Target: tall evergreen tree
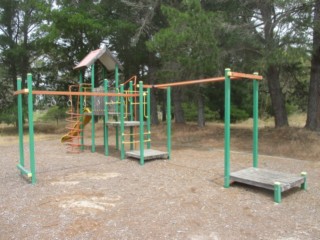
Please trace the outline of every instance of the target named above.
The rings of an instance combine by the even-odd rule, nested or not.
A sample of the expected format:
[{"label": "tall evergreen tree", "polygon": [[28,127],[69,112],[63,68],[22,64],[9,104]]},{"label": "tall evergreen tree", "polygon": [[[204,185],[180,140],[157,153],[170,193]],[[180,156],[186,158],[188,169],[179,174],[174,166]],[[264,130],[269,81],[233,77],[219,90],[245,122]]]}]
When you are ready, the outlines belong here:
[{"label": "tall evergreen tree", "polygon": [[313,47],[311,63],[310,81],[309,92],[308,110],[307,115],[306,128],[314,131],[320,129],[320,1],[316,0],[314,9],[313,32]]}]

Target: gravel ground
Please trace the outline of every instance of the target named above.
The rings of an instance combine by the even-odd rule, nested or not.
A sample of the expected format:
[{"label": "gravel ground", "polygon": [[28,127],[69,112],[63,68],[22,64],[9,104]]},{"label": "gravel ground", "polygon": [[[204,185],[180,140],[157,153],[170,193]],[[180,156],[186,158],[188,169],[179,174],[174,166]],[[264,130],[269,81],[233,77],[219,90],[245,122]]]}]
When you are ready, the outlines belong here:
[{"label": "gravel ground", "polygon": [[[308,190],[304,191],[297,188],[284,193],[281,205],[274,203],[272,191],[236,184],[227,189],[223,188],[223,150],[203,145],[197,147],[196,142],[193,148],[174,145],[171,160],[148,161],[144,166],[140,166],[136,160],[119,160],[119,152],[112,150],[109,157],[104,157],[102,146],[97,146],[97,153],[92,153],[88,150],[80,154],[67,154],[65,147],[60,144],[58,138],[36,140],[37,184],[33,186],[20,176],[15,166],[18,161],[18,144],[15,142],[1,146],[0,166],[2,170],[0,174],[0,239],[174,239],[211,240],[236,239],[305,240],[320,239],[320,202],[319,179],[320,161],[305,161],[260,155],[260,167],[290,173],[308,172]],[[251,166],[251,154],[240,152],[231,152],[231,167],[233,171]],[[165,150],[165,144],[160,143],[153,148],[160,150]]]}]

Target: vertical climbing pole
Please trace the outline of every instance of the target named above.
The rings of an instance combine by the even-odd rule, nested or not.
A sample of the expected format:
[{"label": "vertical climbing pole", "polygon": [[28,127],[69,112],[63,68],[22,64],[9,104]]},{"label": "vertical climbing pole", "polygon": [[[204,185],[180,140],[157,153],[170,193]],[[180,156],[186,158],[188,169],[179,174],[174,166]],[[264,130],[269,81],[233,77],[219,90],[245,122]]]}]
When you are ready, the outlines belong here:
[{"label": "vertical climbing pole", "polygon": [[[131,95],[129,98],[129,109],[130,117],[130,121],[134,121],[133,104],[133,98]],[[134,142],[134,135],[133,137],[134,132],[133,130],[133,126],[130,126],[130,150],[133,150],[134,149],[134,145],[133,140]],[[131,80],[129,83],[129,91],[132,95],[133,91],[133,84]]]},{"label": "vertical climbing pole", "polygon": [[231,84],[230,77],[231,71],[228,67],[226,70],[225,68],[225,103],[224,126],[225,124],[224,131],[224,145],[225,143],[224,158],[224,186],[225,188],[229,188],[230,184],[230,109],[231,101],[230,92]]},{"label": "vertical climbing pole", "polygon": [[[23,115],[22,98],[22,94],[19,94],[18,97],[18,122],[19,140],[19,148],[20,158],[19,163],[21,167],[23,167],[25,166],[24,159],[24,149],[23,134],[24,136],[23,129]],[[17,89],[18,91],[21,90],[22,79],[18,77],[17,82]],[[23,174],[22,170],[21,173],[22,174]]]},{"label": "vertical climbing pole", "polygon": [[[108,140],[109,136],[108,137],[109,129],[107,123],[109,119],[108,118],[108,96],[104,96],[104,118],[103,122],[104,128],[104,142],[105,156],[108,156],[109,154]],[[108,91],[108,80],[106,79],[104,79],[104,92],[107,93]]]},{"label": "vertical climbing pole", "polygon": [[36,172],[35,163],[34,144],[34,128],[33,121],[33,104],[32,85],[32,76],[29,72],[27,76],[28,86],[28,113],[29,133],[29,144],[30,160],[31,180],[32,184],[35,184],[36,182]]},{"label": "vertical climbing pole", "polygon": [[[125,102],[124,99],[124,95],[120,96],[120,153],[121,151],[120,157],[122,161],[125,157],[124,140],[124,106]],[[124,92],[124,86],[122,83],[120,86],[120,93],[123,94]]]},{"label": "vertical climbing pole", "polygon": [[[80,136],[81,150],[84,150],[84,133],[83,128],[84,130],[83,120],[82,123],[80,125]],[[84,96],[80,96],[80,110],[79,112],[81,117],[80,118],[84,119],[83,115],[84,113],[83,109],[84,107]],[[83,92],[83,86],[82,88],[83,81],[83,77],[82,72],[80,69],[79,78],[79,91],[82,92]]]},{"label": "vertical climbing pole", "polygon": [[[258,99],[259,85],[258,80],[254,79],[253,82],[253,167],[256,168],[258,167]],[[257,71],[253,74],[258,75]]]},{"label": "vertical climbing pole", "polygon": [[150,88],[148,88],[147,91],[147,100],[145,104],[146,104],[147,110],[147,117],[146,115],[147,123],[147,149],[150,149],[151,147],[151,112],[150,95]]},{"label": "vertical climbing pole", "polygon": [[144,105],[143,86],[143,82],[141,81],[139,81],[139,119],[140,125],[139,129],[140,147],[140,165],[144,165],[144,118],[143,120],[144,114],[143,109]]},{"label": "vertical climbing pole", "polygon": [[[116,63],[115,68],[115,91],[118,92],[119,92],[119,73],[118,66]],[[119,150],[119,130],[118,126],[115,127],[116,133],[116,149]],[[117,115],[118,114],[119,108],[118,104],[119,98],[120,97],[116,97],[115,111]],[[120,121],[118,115],[114,116],[116,117],[116,121]]]},{"label": "vertical climbing pole", "polygon": [[[94,96],[91,96],[91,120],[92,126],[91,133],[92,143],[91,148],[91,152],[95,152],[95,126],[94,111],[95,113],[94,104]],[[95,66],[94,62],[91,66],[91,91],[93,91],[95,87]]]},{"label": "vertical climbing pole", "polygon": [[167,145],[168,159],[171,159],[171,87],[168,87],[167,90],[167,122]]}]

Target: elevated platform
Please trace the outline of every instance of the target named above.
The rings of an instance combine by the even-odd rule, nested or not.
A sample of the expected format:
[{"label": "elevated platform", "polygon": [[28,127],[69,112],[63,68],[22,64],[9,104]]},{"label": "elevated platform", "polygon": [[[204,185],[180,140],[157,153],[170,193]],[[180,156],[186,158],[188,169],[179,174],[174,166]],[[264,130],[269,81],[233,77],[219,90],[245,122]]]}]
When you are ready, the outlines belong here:
[{"label": "elevated platform", "polygon": [[[149,149],[145,149],[144,152],[144,160],[162,159],[167,159],[169,155],[168,154],[167,152],[158,151],[158,150]],[[133,150],[135,151],[130,151],[126,152],[126,156],[129,157],[137,159],[139,159],[141,158],[140,151],[138,150]]]},{"label": "elevated platform", "polygon": [[[124,121],[124,126],[127,127],[139,126],[140,124],[140,122],[138,121]],[[120,122],[119,121],[115,121],[113,122],[107,122],[106,124],[109,126],[120,126]],[[145,126],[145,123],[144,124]]]},{"label": "elevated platform", "polygon": [[281,193],[292,188],[299,186],[304,189],[306,188],[306,174],[300,176],[291,174],[274,171],[263,169],[255,168],[251,167],[251,168],[244,169],[230,174],[230,181],[238,182],[250,185],[275,191],[275,202],[281,202]]}]

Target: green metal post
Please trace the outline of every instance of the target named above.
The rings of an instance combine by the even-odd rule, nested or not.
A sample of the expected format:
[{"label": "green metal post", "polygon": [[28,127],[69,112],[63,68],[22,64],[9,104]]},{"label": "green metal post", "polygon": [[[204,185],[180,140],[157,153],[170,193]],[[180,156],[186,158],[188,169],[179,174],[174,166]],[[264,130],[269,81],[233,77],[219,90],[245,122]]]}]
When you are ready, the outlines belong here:
[{"label": "green metal post", "polygon": [[[116,63],[115,68],[115,90],[118,91],[119,91],[119,77],[118,66]],[[116,117],[116,121],[120,121],[118,116],[119,108],[118,104],[119,100],[119,97],[116,97],[116,103],[115,107]],[[116,133],[116,148],[118,151],[119,147],[119,130],[118,126],[115,127]]]},{"label": "green metal post", "polygon": [[[120,153],[121,159],[122,161],[125,157],[124,140],[124,98],[122,95],[120,98],[120,137],[120,149],[121,155]],[[120,86],[120,93],[123,94],[124,92],[124,86],[122,83]]]},{"label": "green metal post", "polygon": [[281,183],[279,182],[275,182],[274,185],[274,202],[279,203],[281,203]]},{"label": "green metal post", "polygon": [[168,87],[167,90],[167,119],[167,145],[168,159],[171,159],[171,87]]},{"label": "green metal post", "polygon": [[[19,94],[18,97],[18,122],[19,140],[19,147],[20,159],[19,161],[20,165],[24,167],[24,147],[23,134],[24,136],[23,129],[23,115],[22,98],[22,94]],[[22,79],[18,77],[17,82],[17,89],[18,91],[21,90]]]},{"label": "green metal post", "polygon": [[[83,121],[82,120],[80,127],[80,131],[81,129],[80,134],[81,139],[80,141],[81,145],[80,149],[83,150],[84,150],[84,133],[83,129],[84,129]],[[84,119],[84,115],[83,117],[84,111],[84,96],[80,96],[80,114],[81,118],[79,119]],[[79,90],[81,92],[83,92],[83,86],[82,88],[83,81],[83,77],[82,72],[80,69],[79,80],[79,85],[80,83]]]},{"label": "green metal post", "polygon": [[150,95],[150,88],[148,88],[147,91],[147,102],[144,104],[147,104],[147,129],[148,135],[147,139],[148,139],[147,145],[147,149],[150,149],[151,147],[151,106],[150,102],[151,104]]},{"label": "green metal post", "polygon": [[301,189],[306,190],[307,190],[307,172],[301,172],[301,176],[305,177],[304,178],[304,181],[301,185]]},{"label": "green metal post", "polygon": [[28,113],[29,133],[29,143],[30,161],[30,169],[32,176],[31,175],[31,180],[32,184],[35,184],[36,182],[36,171],[35,162],[34,143],[34,138],[33,111],[33,104],[32,85],[32,74],[29,73],[27,76],[28,86]]},{"label": "green metal post", "polygon": [[[92,141],[91,152],[95,152],[95,127],[94,110],[95,112],[94,105],[94,96],[91,96],[91,121],[92,125],[91,134]],[[91,69],[91,89],[92,93],[95,87],[95,66],[96,65],[92,64]]]},{"label": "green metal post", "polygon": [[[259,85],[258,80],[253,80],[253,167],[256,168],[258,167],[258,120],[259,122],[258,115],[258,111],[259,113],[258,106]],[[258,73],[253,73],[256,75],[258,75]]]},{"label": "green metal post", "polygon": [[230,112],[231,98],[230,93],[231,85],[230,76],[231,70],[227,68],[226,70],[225,68],[225,111],[224,118],[225,124],[224,129],[224,141],[225,147],[224,158],[224,186],[225,188],[229,188],[230,184]]},{"label": "green metal post", "polygon": [[139,116],[140,126],[139,130],[140,148],[140,164],[143,165],[144,165],[144,121],[143,114],[143,97],[144,99],[143,92],[143,82],[141,81],[139,81]]},{"label": "green metal post", "polygon": [[[108,121],[108,96],[105,96],[104,99],[104,123],[103,121],[104,127],[104,140],[105,156],[108,156],[109,154],[108,140],[109,138],[108,134],[109,130],[107,123]],[[108,91],[108,80],[106,79],[104,79],[104,92],[107,93]]]},{"label": "green metal post", "polygon": [[[130,121],[133,121],[134,120],[133,111],[133,97],[129,97],[129,107]],[[130,150],[133,150],[134,149],[134,145],[133,143],[134,139],[133,132],[134,134],[133,128],[131,125],[130,130]],[[129,90],[132,95],[133,92],[133,83],[131,80],[129,83]]]}]

